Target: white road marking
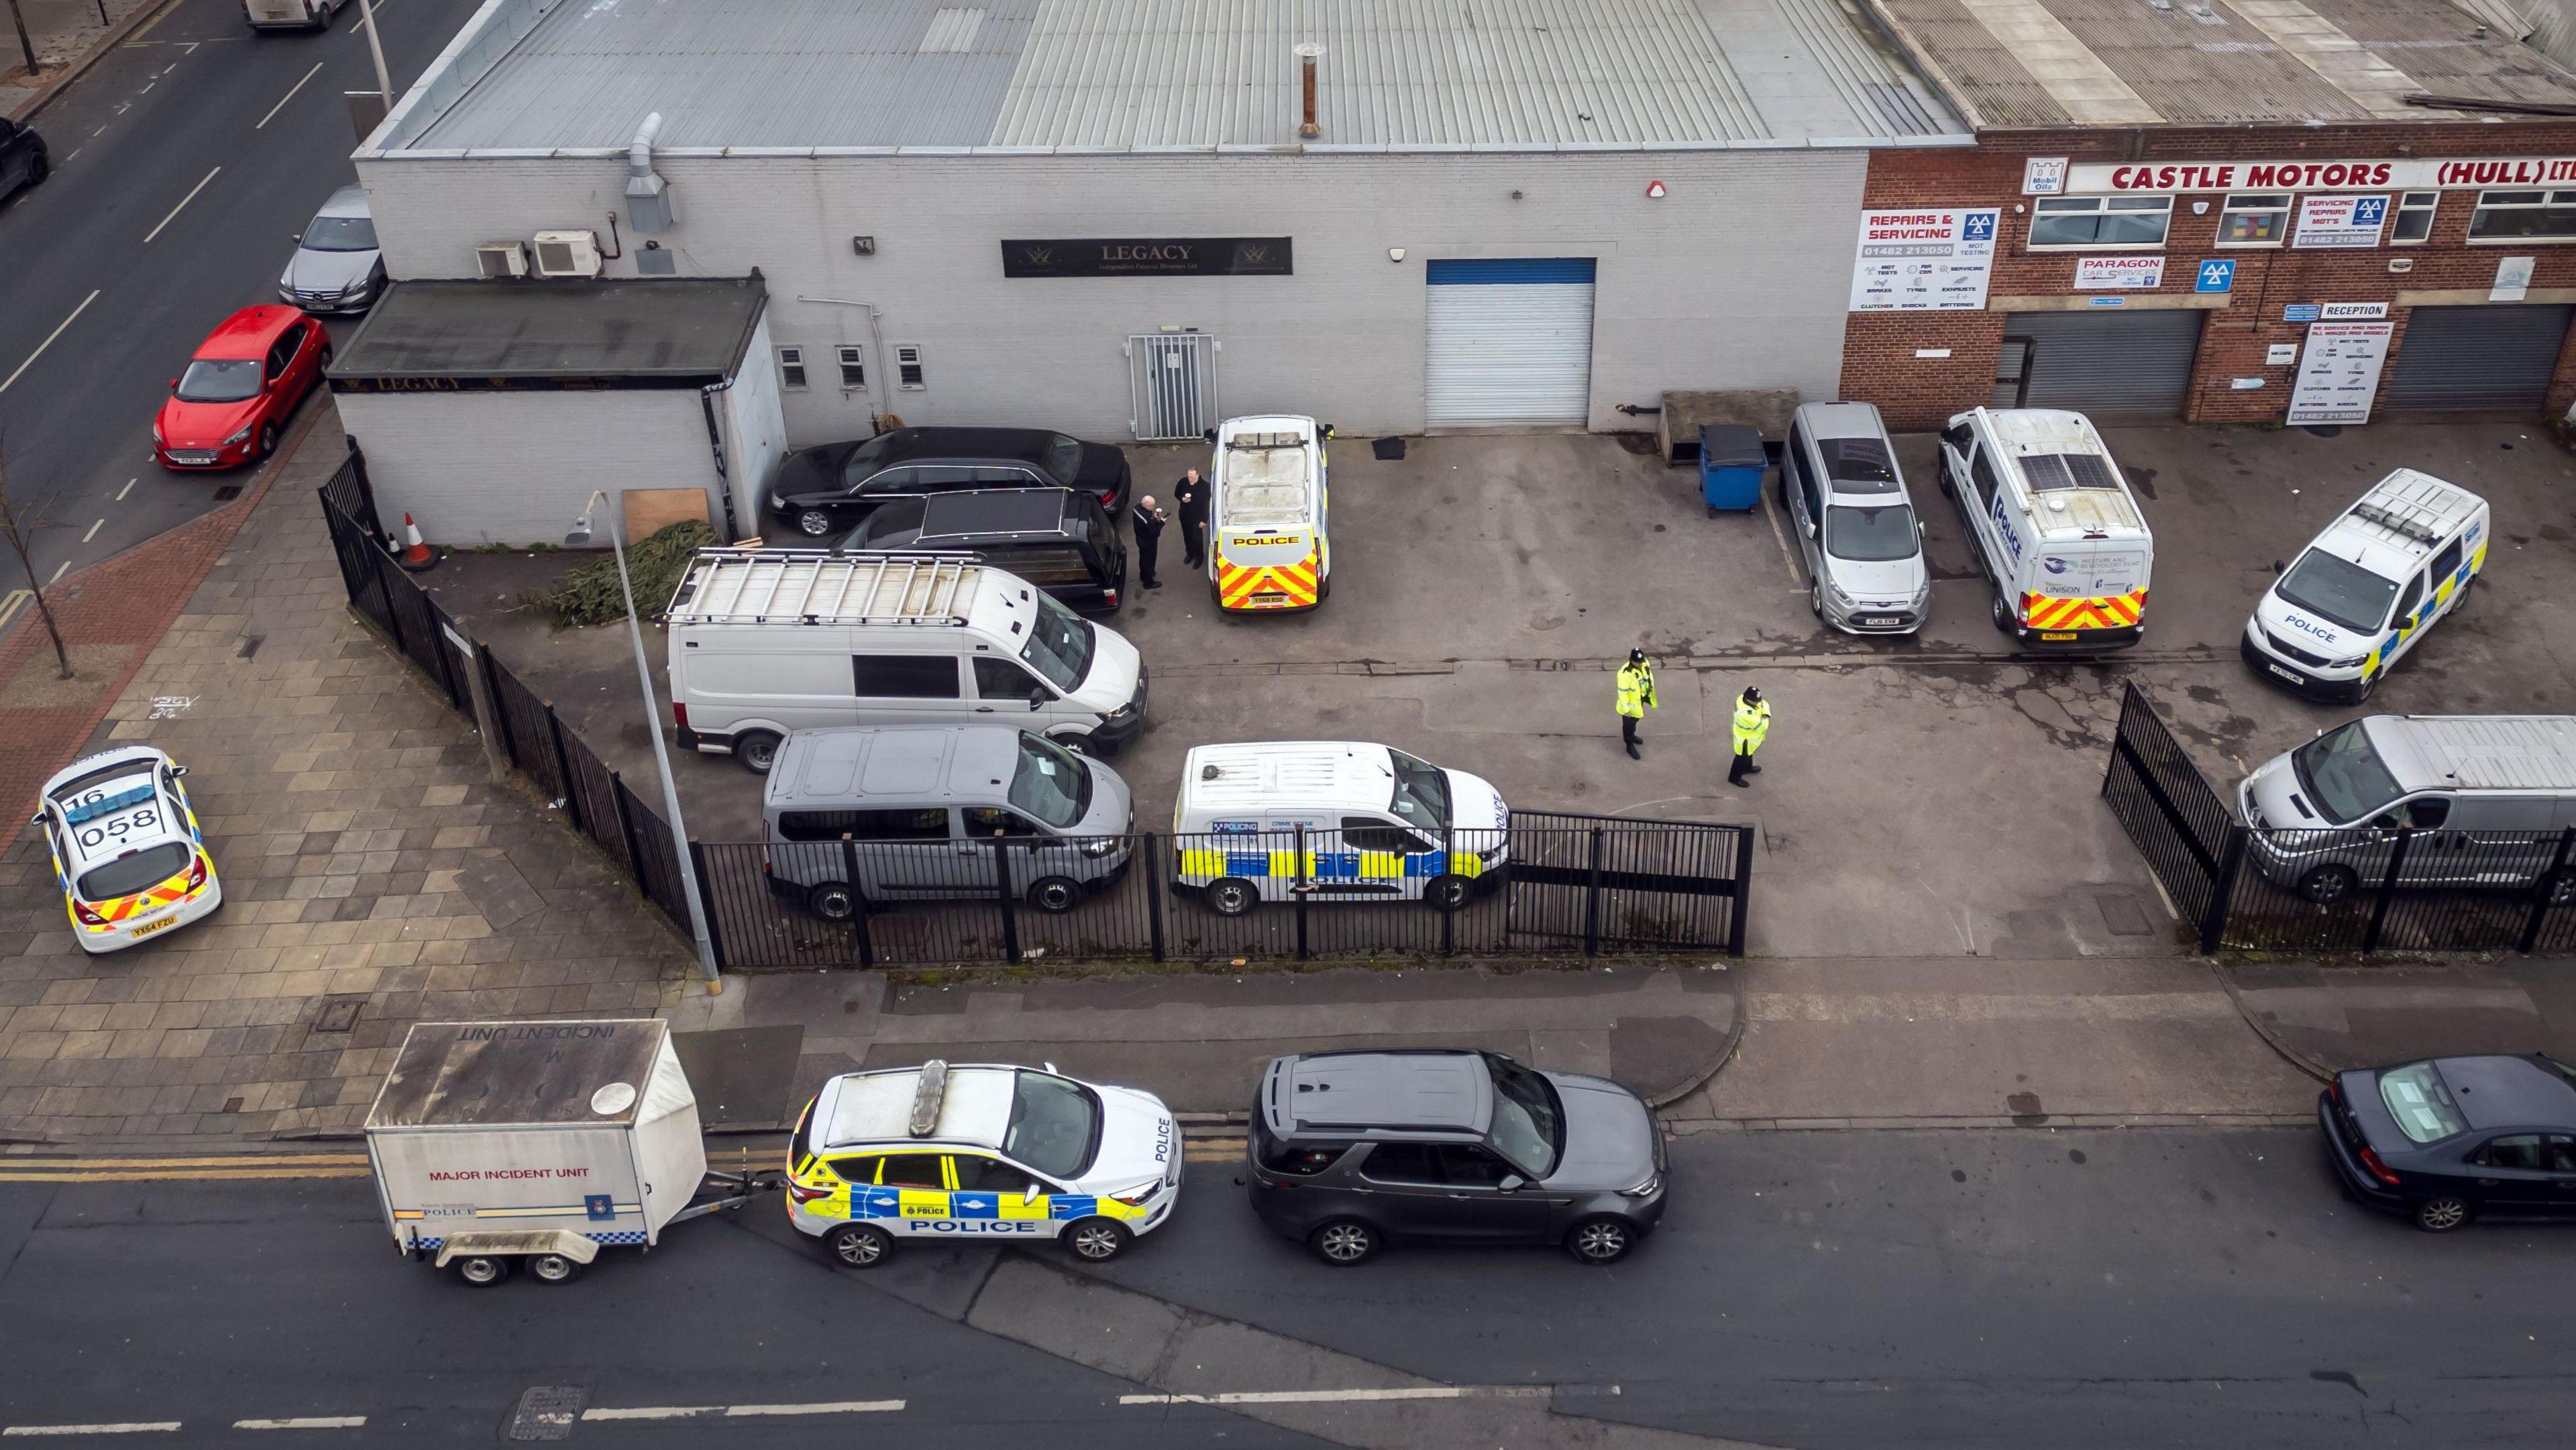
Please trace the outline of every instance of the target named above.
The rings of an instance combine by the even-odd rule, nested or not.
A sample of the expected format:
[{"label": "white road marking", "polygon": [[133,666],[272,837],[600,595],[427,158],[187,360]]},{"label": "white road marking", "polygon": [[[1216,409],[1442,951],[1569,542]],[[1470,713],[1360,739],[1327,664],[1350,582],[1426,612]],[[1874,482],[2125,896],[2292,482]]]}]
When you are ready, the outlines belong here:
[{"label": "white road marking", "polygon": [[118,1434],[161,1432],[175,1432],[182,1426],[180,1421],[30,1426],[13,1425],[0,1429],[0,1437]]},{"label": "white road marking", "polygon": [[1553,1394],[1552,1386],[1433,1386],[1423,1387],[1306,1391],[1232,1392],[1212,1394],[1157,1394],[1120,1396],[1120,1405],[1160,1405],[1179,1404],[1228,1405],[1449,1400],[1473,1398],[1533,1398]]},{"label": "white road marking", "polygon": [[210,171],[161,221],[144,239],[144,244],[148,245],[161,233],[186,205],[210,183],[222,168],[218,165]]},{"label": "white road marking", "polygon": [[1802,593],[1806,588],[1799,560],[1792,551],[1781,521],[1772,504],[1772,491],[1766,487],[1758,491],[1762,507],[1783,557],[1793,588]]},{"label": "white road marking", "polygon": [[66,559],[60,563],[47,583],[47,588],[59,581],[67,570],[70,561]]},{"label": "white road marking", "polygon": [[111,501],[121,502],[140,479],[130,477],[128,482]]},{"label": "white road marking", "polygon": [[346,1416],[342,1417],[307,1417],[276,1419],[245,1419],[234,1422],[233,1428],[243,1430],[292,1430],[358,1428],[366,1423],[365,1416]]},{"label": "white road marking", "polygon": [[907,1406],[904,1400],[821,1402],[802,1404],[706,1406],[592,1407],[582,1411],[582,1421],[655,1421],[679,1419],[816,1415],[899,1412]]},{"label": "white road marking", "polygon": [[95,521],[83,535],[81,541],[84,545],[91,542],[106,520],[102,518]]},{"label": "white road marking", "polygon": [[158,81],[153,82],[149,82],[136,94],[140,95],[148,92]]},{"label": "white road marking", "polygon": [[94,289],[36,349],[4,380],[0,380],[0,392],[5,392],[26,370],[71,324],[100,295],[100,291]]},{"label": "white road marking", "polygon": [[9,590],[5,596],[0,596],[0,628],[4,628],[26,604],[32,597],[32,591],[24,588]]},{"label": "white road marking", "polygon": [[74,151],[63,157],[61,162],[55,164],[56,166],[67,165],[69,161],[76,157],[84,147],[76,147]]},{"label": "white road marking", "polygon": [[263,129],[270,119],[308,83],[323,67],[323,63],[317,62],[271,109],[253,129]]}]

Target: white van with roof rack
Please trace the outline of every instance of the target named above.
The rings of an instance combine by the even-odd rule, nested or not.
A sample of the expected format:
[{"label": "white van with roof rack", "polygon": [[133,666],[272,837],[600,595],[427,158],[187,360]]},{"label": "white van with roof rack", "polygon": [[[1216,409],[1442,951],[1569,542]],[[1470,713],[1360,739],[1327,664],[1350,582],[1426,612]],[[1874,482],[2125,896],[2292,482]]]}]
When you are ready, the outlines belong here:
[{"label": "white van with roof rack", "polygon": [[2275,564],[2277,580],[2257,602],[2240,642],[2240,654],[2254,671],[2316,701],[2354,703],[2368,698],[2390,667],[2437,623],[2463,605],[2487,557],[2491,514],[2483,498],[2412,468],[2391,472],[2325,528],[2290,565]]},{"label": "white van with roof rack", "polygon": [[2070,411],[2038,409],[1978,409],[1954,416],[1940,437],[1939,484],[1958,504],[1972,554],[1995,587],[1991,613],[1996,626],[2033,651],[2086,653],[2135,645],[2141,637],[2153,556],[2153,537],[2107,446],[2086,416]]},{"label": "white van with roof rack", "polygon": [[983,723],[1015,725],[1087,753],[1111,755],[1143,731],[1148,679],[1138,650],[1117,633],[1082,618],[1023,579],[957,555],[714,548],[698,551],[666,614],[669,681],[680,744],[706,753],[731,753],[748,768],[765,775],[789,732],[826,726]]}]

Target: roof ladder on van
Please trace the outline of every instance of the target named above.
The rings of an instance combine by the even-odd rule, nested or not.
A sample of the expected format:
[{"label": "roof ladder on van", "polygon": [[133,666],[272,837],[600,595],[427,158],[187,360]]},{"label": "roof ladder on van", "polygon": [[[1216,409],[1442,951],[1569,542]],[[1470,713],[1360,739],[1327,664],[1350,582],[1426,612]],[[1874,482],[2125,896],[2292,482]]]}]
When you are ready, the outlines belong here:
[{"label": "roof ladder on van", "polygon": [[698,551],[665,616],[673,623],[742,623],[963,625],[963,604],[971,599],[982,565],[954,554],[895,554],[845,555],[829,551],[714,548]]}]

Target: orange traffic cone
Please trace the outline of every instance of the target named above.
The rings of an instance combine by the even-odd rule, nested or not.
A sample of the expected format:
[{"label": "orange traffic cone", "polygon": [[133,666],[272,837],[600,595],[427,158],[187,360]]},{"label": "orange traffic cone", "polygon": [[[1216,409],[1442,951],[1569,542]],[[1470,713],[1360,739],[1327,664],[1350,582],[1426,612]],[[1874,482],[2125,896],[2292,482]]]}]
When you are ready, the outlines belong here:
[{"label": "orange traffic cone", "polygon": [[398,557],[399,566],[409,572],[425,572],[439,562],[439,554],[426,544],[411,515],[407,512],[404,516],[405,545]]}]

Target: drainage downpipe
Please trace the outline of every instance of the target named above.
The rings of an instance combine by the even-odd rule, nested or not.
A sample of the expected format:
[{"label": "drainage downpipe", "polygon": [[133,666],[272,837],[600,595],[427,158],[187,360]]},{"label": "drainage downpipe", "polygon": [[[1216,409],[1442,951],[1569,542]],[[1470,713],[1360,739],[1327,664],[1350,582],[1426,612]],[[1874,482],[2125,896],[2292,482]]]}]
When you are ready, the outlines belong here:
[{"label": "drainage downpipe", "polygon": [[737,379],[730,377],[701,388],[702,408],[720,487],[726,531],[724,542],[730,544],[746,537],[739,526],[731,486],[723,435],[716,408],[716,395],[730,390]]}]

